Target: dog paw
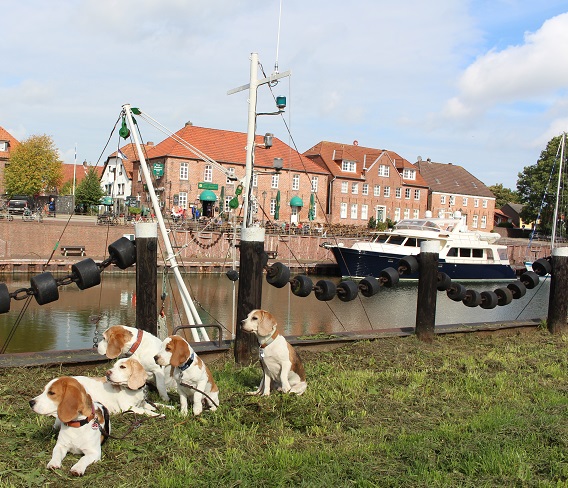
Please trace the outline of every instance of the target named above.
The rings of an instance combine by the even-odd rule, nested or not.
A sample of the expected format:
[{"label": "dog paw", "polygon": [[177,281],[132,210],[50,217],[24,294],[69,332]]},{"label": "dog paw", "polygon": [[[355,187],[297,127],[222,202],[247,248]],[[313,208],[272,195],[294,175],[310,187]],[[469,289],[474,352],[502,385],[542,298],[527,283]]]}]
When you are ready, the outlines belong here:
[{"label": "dog paw", "polygon": [[54,470],[62,468],[60,467],[62,466],[58,463],[57,463],[50,461],[47,465],[47,469]]}]

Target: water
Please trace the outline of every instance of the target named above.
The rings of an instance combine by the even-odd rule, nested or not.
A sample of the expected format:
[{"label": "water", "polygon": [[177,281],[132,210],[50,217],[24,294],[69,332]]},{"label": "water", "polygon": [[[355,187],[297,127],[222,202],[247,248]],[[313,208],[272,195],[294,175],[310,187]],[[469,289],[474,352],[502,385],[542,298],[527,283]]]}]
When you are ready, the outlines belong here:
[{"label": "water", "polygon": [[[19,315],[26,300],[18,301],[12,300],[10,312],[0,315],[0,349],[9,337],[13,335],[5,352],[27,352],[92,348],[97,316],[101,318],[97,324],[101,331],[111,325],[120,324],[135,326],[135,275],[109,274],[104,275],[100,286],[81,291],[74,284],[61,287],[59,300],[41,307],[33,298],[18,324]],[[411,327],[415,325],[417,283],[404,283],[390,289],[384,287],[379,294],[369,298],[364,297],[345,303],[336,298],[329,302],[319,302],[313,294],[305,298],[298,298],[289,292],[289,287],[277,289],[264,282],[263,287],[262,307],[270,311],[278,318],[280,329],[287,335],[296,335],[353,331],[376,330],[394,327]],[[544,280],[533,290],[528,290],[524,298],[513,301],[510,305],[489,310],[465,307],[462,303],[450,301],[442,291],[438,293],[436,325],[544,318],[547,313],[550,280]],[[224,275],[192,275],[185,276],[189,289],[197,304],[203,323],[219,323],[224,327],[223,338],[230,338],[234,328],[236,309],[233,305],[233,296],[237,296],[238,285],[232,282]],[[179,296],[166,285],[168,296],[165,309],[169,327],[180,325],[181,321],[176,310],[177,305],[181,306]],[[22,287],[29,288],[29,277],[23,276],[4,276],[2,281],[6,283],[10,292]],[[468,283],[467,287],[478,291],[491,290],[504,285],[503,283]],[[162,280],[160,276],[158,295],[162,293]],[[319,278],[311,277],[315,283]]]}]

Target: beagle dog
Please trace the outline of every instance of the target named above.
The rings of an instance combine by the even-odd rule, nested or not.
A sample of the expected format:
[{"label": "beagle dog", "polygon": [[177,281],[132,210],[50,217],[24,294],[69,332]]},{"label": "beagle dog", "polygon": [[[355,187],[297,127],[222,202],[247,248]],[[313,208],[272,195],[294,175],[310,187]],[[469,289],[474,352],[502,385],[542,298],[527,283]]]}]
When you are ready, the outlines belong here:
[{"label": "beagle dog", "polygon": [[242,322],[242,330],[256,335],[259,345],[259,354],[264,376],[258,389],[250,394],[268,396],[272,389],[277,389],[285,393],[291,392],[300,395],[306,390],[307,384],[303,365],[295,350],[282,335],[278,333],[276,319],[272,314],[264,310],[255,309],[251,311]]},{"label": "beagle dog", "polygon": [[143,414],[151,416],[160,416],[155,407],[146,401],[146,385],[147,374],[140,362],[133,357],[118,360],[106,373],[106,377],[98,377],[74,376],[84,387],[92,399],[103,404],[112,414],[130,411],[137,414]]},{"label": "beagle dog", "polygon": [[169,397],[167,393],[166,379],[169,375],[169,369],[166,371],[154,361],[154,357],[160,349],[162,342],[159,338],[148,332],[128,326],[120,325],[114,325],[105,330],[103,334],[103,338],[98,344],[97,349],[99,354],[104,355],[110,359],[114,359],[120,356],[133,357],[139,361],[148,375],[153,375],[155,379],[157,389],[160,396],[163,400],[168,401]]},{"label": "beagle dog", "polygon": [[77,463],[72,466],[71,475],[82,476],[89,465],[101,459],[101,446],[110,431],[110,424],[108,412],[102,404],[94,402],[79,381],[71,377],[60,377],[49,382],[41,394],[29,401],[31,407],[37,414],[54,416],[60,422],[60,429],[56,444],[53,450],[51,459],[47,465],[47,469],[59,469],[67,453],[84,454]]},{"label": "beagle dog", "polygon": [[198,356],[186,340],[179,336],[174,335],[168,337],[163,341],[161,349],[154,358],[157,364],[164,366],[169,365],[175,368],[173,374],[177,384],[180,397],[180,406],[181,414],[185,416],[188,412],[188,398],[192,400],[193,406],[193,415],[199,415],[203,411],[203,399],[214,412],[219,404],[219,391],[210,371],[203,361]]}]

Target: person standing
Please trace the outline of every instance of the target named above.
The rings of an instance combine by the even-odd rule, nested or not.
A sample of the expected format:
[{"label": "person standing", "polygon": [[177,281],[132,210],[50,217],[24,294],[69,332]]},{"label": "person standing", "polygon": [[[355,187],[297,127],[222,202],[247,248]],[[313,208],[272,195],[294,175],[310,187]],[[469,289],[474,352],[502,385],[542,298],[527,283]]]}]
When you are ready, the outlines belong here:
[{"label": "person standing", "polygon": [[54,217],[55,219],[56,215],[56,209],[54,196],[50,198],[49,207],[48,205],[50,215]]}]

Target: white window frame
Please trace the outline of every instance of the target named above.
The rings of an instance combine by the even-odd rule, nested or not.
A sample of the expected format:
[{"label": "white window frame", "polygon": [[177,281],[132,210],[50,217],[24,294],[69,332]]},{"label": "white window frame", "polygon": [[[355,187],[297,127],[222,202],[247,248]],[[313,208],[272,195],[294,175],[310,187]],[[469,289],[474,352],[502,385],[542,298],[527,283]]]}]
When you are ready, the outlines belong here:
[{"label": "white window frame", "polygon": [[419,200],[420,198],[420,189],[415,189],[414,192],[414,198],[415,200]]},{"label": "white window frame", "polygon": [[404,210],[403,217],[405,219],[409,219],[410,217],[410,210],[409,208],[405,208]]},{"label": "white window frame", "polygon": [[450,206],[454,206],[455,204],[455,195],[454,197],[453,195],[449,197],[449,204]]},{"label": "white window frame", "polygon": [[227,171],[229,174],[228,176],[227,174],[226,185],[233,184],[236,182],[234,180],[230,180],[229,177],[230,176],[234,177],[235,175],[235,168],[233,167],[229,167],[228,166]]},{"label": "white window frame", "polygon": [[346,181],[342,181],[341,184],[341,193],[345,193],[344,194],[348,193],[348,182]]},{"label": "white window frame", "polygon": [[187,192],[180,192],[178,195],[178,206],[179,206],[184,209],[187,209],[188,197],[188,196]]},{"label": "white window frame", "polygon": [[418,219],[419,217],[419,209],[413,209],[413,217],[414,219]]},{"label": "white window frame", "polygon": [[405,199],[410,199],[411,197],[411,188],[405,188]]},{"label": "white window frame", "polygon": [[276,189],[278,189],[280,175],[278,174],[273,174],[271,180],[271,188]]},{"label": "white window frame", "polygon": [[379,185],[374,185],[373,195],[376,197],[379,197],[381,193],[381,186]]},{"label": "white window frame", "polygon": [[252,185],[254,188],[258,187],[258,173],[254,172],[253,171]]},{"label": "white window frame", "polygon": [[347,203],[345,202],[341,202],[340,207],[340,218],[342,219],[346,219],[347,217]]},{"label": "white window frame", "polygon": [[318,189],[319,177],[317,176],[313,176],[311,180],[311,192],[313,193],[317,193]]},{"label": "white window frame", "polygon": [[483,229],[487,228],[487,217],[486,215],[482,215],[481,218],[481,228]]},{"label": "white window frame", "polygon": [[274,216],[276,208],[276,198],[275,200],[274,198],[270,200],[270,211],[269,211],[271,216]]},{"label": "white window frame", "polygon": [[476,228],[478,227],[478,223],[479,217],[477,214],[474,214],[472,220],[472,228]]},{"label": "white window frame", "polygon": [[295,191],[299,190],[300,186],[300,175],[298,174],[294,174],[292,177],[292,190]]},{"label": "white window frame", "polygon": [[344,160],[343,159],[341,170],[345,172],[355,173],[356,171],[356,164],[354,161]]},{"label": "white window frame", "polygon": [[378,170],[378,176],[387,177],[389,177],[390,174],[390,170],[389,166],[385,165],[379,165]]},{"label": "white window frame", "polygon": [[207,182],[212,182],[212,173],[213,175],[212,166],[210,165],[206,165],[204,169],[204,181]]},{"label": "white window frame", "polygon": [[400,220],[401,210],[400,208],[395,208],[394,215],[394,219],[397,223]]},{"label": "white window frame", "polygon": [[479,206],[479,199],[474,199],[474,208],[478,208]]},{"label": "white window frame", "polygon": [[182,162],[180,165],[180,170],[179,179],[182,180],[188,180],[189,178],[189,166],[187,162]]},{"label": "white window frame", "polygon": [[387,198],[390,198],[390,186],[385,186],[383,190],[383,196]]},{"label": "white window frame", "polygon": [[352,203],[354,204],[351,204],[351,219],[357,219],[358,217],[358,206],[356,203]]},{"label": "white window frame", "polygon": [[368,220],[368,205],[362,204],[361,207],[361,220]]},{"label": "white window frame", "polygon": [[359,187],[358,183],[352,183],[351,186],[351,191],[354,195],[358,194],[358,191]]},{"label": "white window frame", "polygon": [[416,170],[415,170],[407,168],[403,169],[403,179],[415,180],[416,178]]},{"label": "white window frame", "polygon": [[369,184],[365,183],[363,183],[362,186],[362,195],[367,196],[369,193]]},{"label": "white window frame", "polygon": [[401,187],[396,187],[395,192],[395,198],[396,198],[400,199],[402,195],[402,191]]},{"label": "white window frame", "polygon": [[446,195],[441,195],[440,198],[440,203],[441,205],[445,205],[446,203]]},{"label": "white window frame", "polygon": [[483,208],[487,208],[488,206],[488,200],[484,199],[482,202],[482,206]]}]

